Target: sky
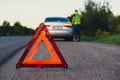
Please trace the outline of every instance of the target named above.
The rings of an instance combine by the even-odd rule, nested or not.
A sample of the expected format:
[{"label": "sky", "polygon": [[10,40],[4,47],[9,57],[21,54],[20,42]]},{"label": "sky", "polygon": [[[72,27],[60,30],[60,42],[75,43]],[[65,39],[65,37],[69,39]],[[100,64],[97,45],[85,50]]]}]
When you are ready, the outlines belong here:
[{"label": "sky", "polygon": [[[30,28],[36,29],[39,25],[40,23],[44,22],[44,20],[46,17],[53,16],[67,17],[74,13],[74,10],[77,9],[81,9],[81,11],[84,10],[85,6],[84,5],[87,0],[0,0],[0,24],[1,26],[4,20],[5,22],[5,20],[11,23],[9,24],[12,25],[17,21],[18,21],[24,26],[26,26]],[[120,0],[93,0],[91,1],[99,2],[108,1],[110,3],[111,9],[115,16],[116,15],[120,15]]]}]

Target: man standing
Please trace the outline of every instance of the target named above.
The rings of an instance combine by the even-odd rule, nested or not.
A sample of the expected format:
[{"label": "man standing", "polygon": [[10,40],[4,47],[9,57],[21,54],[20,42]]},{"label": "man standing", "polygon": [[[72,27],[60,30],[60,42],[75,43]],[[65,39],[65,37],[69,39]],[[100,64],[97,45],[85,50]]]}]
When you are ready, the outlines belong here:
[{"label": "man standing", "polygon": [[81,16],[78,12],[78,10],[75,10],[75,13],[72,19],[73,29],[73,40],[76,41],[80,41],[80,20]]}]

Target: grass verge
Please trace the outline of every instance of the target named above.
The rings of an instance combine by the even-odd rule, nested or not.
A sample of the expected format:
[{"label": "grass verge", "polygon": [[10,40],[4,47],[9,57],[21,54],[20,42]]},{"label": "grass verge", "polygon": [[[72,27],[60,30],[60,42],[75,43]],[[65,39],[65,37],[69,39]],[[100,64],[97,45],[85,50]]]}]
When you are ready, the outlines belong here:
[{"label": "grass verge", "polygon": [[81,40],[86,41],[96,42],[103,43],[111,44],[118,45],[120,46],[120,34],[116,34],[118,35],[105,36],[99,36],[89,37],[83,36],[82,35]]}]

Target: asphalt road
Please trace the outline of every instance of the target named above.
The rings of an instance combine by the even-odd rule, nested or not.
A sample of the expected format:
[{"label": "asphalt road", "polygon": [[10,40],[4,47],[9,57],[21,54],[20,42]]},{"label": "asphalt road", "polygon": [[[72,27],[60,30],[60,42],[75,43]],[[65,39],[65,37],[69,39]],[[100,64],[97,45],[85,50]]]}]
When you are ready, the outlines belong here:
[{"label": "asphalt road", "polygon": [[31,36],[11,36],[9,37],[0,37],[0,65],[6,61],[13,56],[16,52],[17,51],[26,46],[27,45],[31,38]]},{"label": "asphalt road", "polygon": [[[69,69],[57,68],[42,68],[44,69],[38,68],[24,68],[16,69],[16,63],[17,63],[25,48],[17,52],[15,56],[14,56],[5,63],[0,67],[0,80],[120,80],[120,46],[116,46],[103,44],[86,42],[72,42],[56,41],[57,44],[61,52],[65,59],[68,64]],[[35,56],[34,58],[37,59],[46,59],[50,57],[45,45],[42,43],[39,50]]]}]

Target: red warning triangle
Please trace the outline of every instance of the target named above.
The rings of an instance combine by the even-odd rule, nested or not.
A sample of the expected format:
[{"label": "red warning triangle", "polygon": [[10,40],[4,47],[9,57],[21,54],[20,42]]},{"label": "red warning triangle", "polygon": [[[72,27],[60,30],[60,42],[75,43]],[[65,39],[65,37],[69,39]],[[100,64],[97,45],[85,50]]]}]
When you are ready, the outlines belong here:
[{"label": "red warning triangle", "polygon": [[[41,33],[37,41],[33,47],[33,48],[31,52],[27,58],[24,62],[24,64],[61,64],[61,62],[59,58],[56,54],[51,44],[45,35],[44,31],[41,31]],[[52,59],[46,60],[32,60],[32,59],[37,51],[40,45],[40,44],[42,41],[46,44],[47,48],[50,53],[52,57]]]},{"label": "red warning triangle", "polygon": [[[32,38],[23,54],[18,62],[16,66],[16,68],[24,67],[28,67],[41,68],[68,68],[68,66],[62,55],[54,41],[51,36],[45,25],[43,23],[41,24],[40,25],[36,32]],[[39,46],[40,46],[41,42],[44,42],[52,58],[51,59],[43,60],[34,60],[32,59],[38,50]],[[29,55],[27,57],[27,55],[31,48],[32,48],[32,49]],[[34,47],[33,45],[34,43]]]}]

